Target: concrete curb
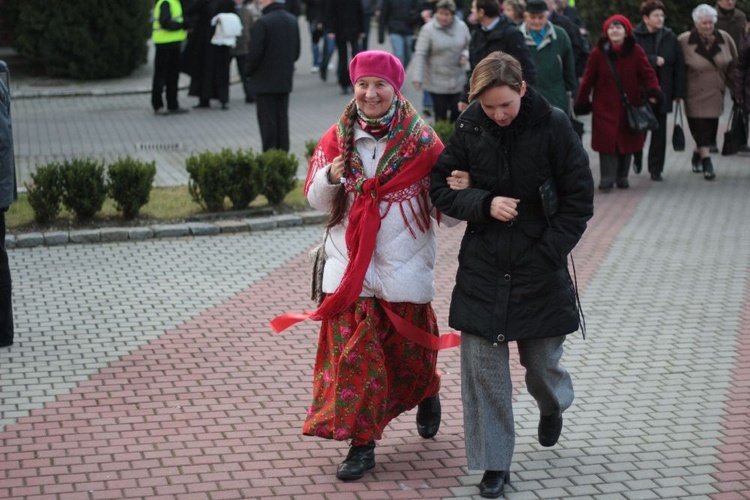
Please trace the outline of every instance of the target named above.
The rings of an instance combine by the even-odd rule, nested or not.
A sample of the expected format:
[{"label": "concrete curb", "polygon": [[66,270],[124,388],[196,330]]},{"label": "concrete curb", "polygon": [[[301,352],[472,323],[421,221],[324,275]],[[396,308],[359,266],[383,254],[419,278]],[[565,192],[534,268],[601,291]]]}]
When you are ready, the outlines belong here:
[{"label": "concrete curb", "polygon": [[139,241],[156,238],[198,237],[263,231],[275,229],[321,224],[327,220],[328,214],[316,211],[310,211],[291,214],[283,214],[264,217],[248,218],[210,222],[198,222],[192,221],[176,224],[159,224],[151,226],[127,227],[112,227],[96,229],[24,233],[16,234],[10,233],[6,234],[5,243],[7,249],[32,248],[42,246],[57,246],[71,244],[109,243],[127,241]]}]

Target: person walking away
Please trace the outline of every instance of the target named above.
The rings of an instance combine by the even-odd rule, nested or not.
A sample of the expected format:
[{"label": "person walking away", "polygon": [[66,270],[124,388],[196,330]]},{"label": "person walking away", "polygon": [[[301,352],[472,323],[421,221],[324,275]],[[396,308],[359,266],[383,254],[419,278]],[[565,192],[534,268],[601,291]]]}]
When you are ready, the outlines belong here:
[{"label": "person walking away", "polygon": [[[747,131],[750,134],[750,24],[748,24],[746,31],[742,39],[738,52],[738,58],[735,70],[735,91],[734,95],[737,102],[743,105],[743,109]],[[741,151],[746,152],[750,152],[747,142],[742,146]]]},{"label": "person walking away", "polygon": [[[541,95],[523,80],[521,64],[508,54],[495,51],[473,68],[470,85],[470,104],[457,121],[454,133],[431,173],[430,196],[436,208],[444,214],[467,223],[458,259],[458,269],[450,306],[449,326],[461,331],[461,396],[463,404],[465,445],[469,470],[485,470],[478,491],[483,498],[498,498],[509,481],[515,442],[515,427],[509,353],[511,341],[516,343],[529,394],[535,399],[540,415],[537,431],[540,446],[549,447],[556,445],[563,429],[563,414],[575,398],[571,375],[560,363],[566,338],[579,328],[579,314],[574,286],[567,269],[567,257],[579,241],[593,212],[593,183],[587,155],[565,112],[551,106]],[[543,185],[555,190],[559,202],[556,210],[545,211],[539,188]]]},{"label": "person walking away", "polygon": [[415,30],[420,24],[420,5],[419,0],[383,0],[378,29],[378,40],[380,44],[384,43],[386,30],[391,44],[392,53],[399,59],[404,67],[408,67],[412,57]]},{"label": "person walking away", "polygon": [[716,144],[719,118],[723,112],[726,88],[733,92],[734,65],[737,59],[737,50],[733,40],[729,33],[716,27],[718,16],[716,9],[706,4],[699,4],[692,12],[694,28],[677,36],[685,58],[687,91],[685,101],[685,113],[690,131],[696,145],[691,158],[692,170],[696,173],[702,173],[705,180],[713,181],[716,177],[710,154],[711,145]]},{"label": "person walking away", "polygon": [[[327,75],[327,65],[331,54],[335,49],[335,40],[327,38],[325,35],[323,24],[323,0],[307,0],[306,3],[305,13],[308,23],[311,40],[311,47],[313,59],[313,63],[311,69],[311,73],[319,72],[325,82]],[[321,49],[321,41],[322,43],[322,52]]]},{"label": "person walking away", "polygon": [[519,28],[531,53],[537,72],[537,82],[534,88],[547,99],[550,104],[568,113],[571,107],[571,96],[575,96],[578,88],[573,50],[569,37],[563,29],[549,22],[548,18],[549,14],[548,7],[544,0],[528,0],[524,17],[524,22]]},{"label": "person walking away", "polygon": [[624,16],[617,14],[605,20],[599,41],[589,57],[574,105],[575,115],[592,114],[592,132],[591,145],[593,150],[599,153],[600,173],[599,191],[610,192],[615,184],[621,189],[629,188],[628,176],[632,154],[643,149],[644,133],[631,132],[627,122],[626,113],[617,82],[618,77],[631,105],[640,106],[642,102],[642,89],[645,89],[646,98],[653,104],[661,103],[663,98],[656,75],[649,62],[643,49],[635,42],[630,21]]},{"label": "person walking away", "polygon": [[[158,115],[177,114],[189,111],[180,107],[178,101],[178,89],[182,43],[187,39],[186,22],[183,16],[183,10],[180,0],[157,0],[154,9],[152,25],[152,38],[155,48],[154,73],[152,82],[151,101],[154,113]],[[163,94],[166,88],[167,109],[164,110]]]},{"label": "person walking away", "polygon": [[6,226],[6,213],[10,205],[18,199],[16,183],[16,176],[10,106],[11,102],[9,90],[4,81],[0,78],[0,347],[10,347],[14,341],[14,329],[12,305],[12,282],[7,251],[5,246]]},{"label": "person walking away", "polygon": [[251,43],[247,66],[251,89],[256,95],[257,116],[262,144],[262,150],[279,149],[288,152],[290,147],[289,128],[289,96],[293,87],[294,62],[299,59],[301,48],[300,35],[297,20],[293,15],[286,11],[283,5],[273,0],[258,0],[263,15],[254,24],[250,33]]},{"label": "person walking away", "polygon": [[[536,84],[536,69],[522,33],[514,23],[502,13],[498,0],[473,0],[471,13],[478,26],[473,30],[469,50],[470,67],[472,71],[481,60],[492,52],[501,51],[509,54],[520,62],[523,70],[524,81],[528,84]],[[459,111],[463,111],[468,105],[469,84],[467,82],[459,106]]]},{"label": "person walking away", "polygon": [[[652,67],[656,73],[664,98],[661,105],[652,107],[659,124],[659,129],[650,131],[650,144],[648,154],[648,170],[652,181],[662,181],[666,152],[668,131],[667,126],[667,116],[673,109],[673,101],[680,102],[686,96],[686,86],[684,58],[677,36],[664,23],[666,11],[664,4],[659,0],[647,0],[641,5],[640,12],[642,20],[634,29],[633,34],[637,43],[643,48]],[[642,150],[634,153],[634,171],[639,174],[642,169]]]},{"label": "person walking away", "polygon": [[[375,466],[375,448],[390,420],[417,406],[417,432],[424,438],[433,438],[439,430],[441,415],[439,395],[440,376],[436,368],[438,349],[457,345],[457,335],[440,336],[431,303],[434,297],[434,272],[436,249],[435,216],[428,195],[430,171],[444,146],[437,135],[400,92],[405,72],[398,58],[384,51],[364,51],[352,58],[349,72],[354,89],[354,98],[346,107],[340,119],[323,135],[312,156],[304,190],[311,206],[330,213],[325,248],[327,256],[322,281],[323,301],[315,312],[283,315],[270,322],[276,333],[306,318],[321,321],[314,373],[313,399],[303,426],[303,434],[338,441],[351,440],[348,454],[335,473],[339,480],[357,480]],[[450,224],[448,216],[440,220]]]},{"label": "person walking away", "polygon": [[250,31],[254,23],[262,14],[256,3],[252,0],[234,0],[235,4],[235,11],[242,23],[242,34],[236,40],[235,47],[231,49],[230,54],[236,61],[237,69],[241,79],[246,103],[255,103],[255,98],[250,86],[247,74],[247,57],[249,53],[250,41]]},{"label": "person walking away", "polygon": [[418,91],[425,90],[431,94],[436,119],[455,122],[458,117],[458,103],[466,81],[466,70],[468,66],[469,43],[471,36],[467,25],[455,16],[456,4],[451,0],[439,0],[435,14],[431,20],[422,27],[417,38],[416,48],[413,58],[413,88]]},{"label": "person walking away", "polygon": [[[343,95],[351,94],[351,85],[349,75],[349,60],[361,51],[361,42],[364,38],[365,30],[363,23],[364,16],[361,2],[357,0],[324,0],[324,29],[328,38],[335,41],[338,54],[337,79]],[[321,78],[324,79],[321,66]]]}]

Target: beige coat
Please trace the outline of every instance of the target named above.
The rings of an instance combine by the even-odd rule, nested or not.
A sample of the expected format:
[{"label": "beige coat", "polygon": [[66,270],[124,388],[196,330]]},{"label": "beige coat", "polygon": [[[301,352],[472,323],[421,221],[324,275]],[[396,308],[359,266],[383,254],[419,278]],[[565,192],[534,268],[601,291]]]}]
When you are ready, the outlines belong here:
[{"label": "beige coat", "polygon": [[732,89],[734,65],[737,59],[737,48],[730,35],[722,30],[717,30],[715,43],[711,50],[707,51],[701,42],[696,30],[682,33],[678,38],[685,58],[687,86],[687,96],[685,100],[685,114],[691,118],[719,118],[723,111],[724,97],[726,87]]}]

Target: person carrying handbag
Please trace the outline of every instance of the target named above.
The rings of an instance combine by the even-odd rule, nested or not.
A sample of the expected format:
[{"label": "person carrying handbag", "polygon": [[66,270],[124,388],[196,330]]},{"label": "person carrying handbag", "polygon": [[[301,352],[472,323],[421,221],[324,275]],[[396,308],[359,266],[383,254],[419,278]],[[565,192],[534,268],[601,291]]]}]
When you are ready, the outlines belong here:
[{"label": "person carrying handbag", "polygon": [[[628,126],[625,106],[622,101],[618,83],[618,75],[624,92],[633,106],[642,106],[641,92],[644,87],[647,99],[654,104],[662,103],[663,97],[657,77],[643,49],[635,42],[630,21],[624,16],[618,14],[610,17],[603,23],[603,34],[589,57],[574,105],[574,110],[577,115],[592,113],[592,149],[599,153],[600,171],[599,191],[608,192],[616,185],[620,190],[629,188],[628,176],[632,154],[643,149],[644,133],[633,133]],[[610,70],[610,60],[614,71]]]}]

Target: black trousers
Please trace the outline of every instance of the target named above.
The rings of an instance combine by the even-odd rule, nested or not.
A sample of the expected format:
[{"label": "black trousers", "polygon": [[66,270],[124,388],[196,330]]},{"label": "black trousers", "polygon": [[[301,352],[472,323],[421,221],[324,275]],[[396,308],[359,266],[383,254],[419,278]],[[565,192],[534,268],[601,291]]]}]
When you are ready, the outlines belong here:
[{"label": "black trousers", "polygon": [[0,343],[5,344],[13,343],[14,331],[11,296],[12,287],[8,256],[6,251],[5,244],[6,229],[5,220],[5,213],[9,207],[0,208]]},{"label": "black trousers", "polygon": [[262,143],[262,149],[264,152],[270,149],[280,149],[288,152],[290,147],[288,107],[289,103],[289,93],[272,94],[264,93],[257,93],[256,98],[257,115]]},{"label": "black trousers", "polygon": [[435,116],[436,120],[448,120],[452,123],[456,121],[459,115],[458,104],[461,95],[460,93],[452,94],[442,94],[430,93],[432,97]]},{"label": "black trousers", "polygon": [[160,44],[156,44],[154,72],[152,86],[152,94],[151,98],[153,110],[158,110],[164,107],[162,96],[165,86],[166,92],[167,109],[173,110],[178,108],[178,88],[180,61],[181,42],[172,42],[174,43]]},{"label": "black trousers", "polygon": [[[360,46],[358,38],[350,41],[337,39],[336,43],[338,54],[338,69],[337,73],[339,86],[343,89],[349,89],[352,85],[349,73],[349,62],[356,54],[360,52]],[[348,55],[347,44],[351,47],[351,54]]]},{"label": "black trousers", "polygon": [[667,140],[668,135],[667,130],[667,114],[655,113],[659,124],[658,130],[654,131],[649,131],[650,137],[650,144],[648,154],[648,171],[652,174],[661,174],[664,168]]}]

